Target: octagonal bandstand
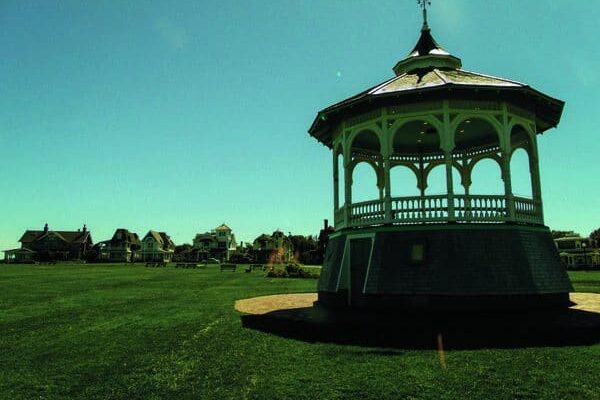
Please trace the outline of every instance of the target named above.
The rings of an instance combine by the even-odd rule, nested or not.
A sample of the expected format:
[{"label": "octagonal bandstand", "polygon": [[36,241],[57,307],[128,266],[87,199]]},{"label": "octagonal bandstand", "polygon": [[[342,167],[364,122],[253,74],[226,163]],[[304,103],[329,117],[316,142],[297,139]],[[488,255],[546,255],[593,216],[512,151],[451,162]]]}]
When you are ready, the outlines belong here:
[{"label": "octagonal bandstand", "polygon": [[[325,305],[475,308],[484,307],[506,308],[567,305],[571,286],[544,221],[538,158],[537,135],[559,124],[564,103],[521,83],[463,70],[460,59],[451,55],[437,44],[425,22],[418,42],[412,52],[393,67],[396,77],[319,112],[308,133],[331,149],[333,156],[334,222],[336,233],[331,236],[318,288],[320,303]],[[472,170],[483,159],[491,159],[500,166],[503,194],[470,194]],[[511,184],[511,156],[521,148],[528,155],[532,197],[514,196]],[[353,202],[353,172],[359,163],[367,163],[375,172],[378,196],[368,201]],[[390,171],[399,165],[414,172],[420,195],[393,197]],[[446,193],[431,195],[426,192],[431,171],[442,165],[446,176]],[[460,193],[455,192],[455,175],[460,176]]]}]

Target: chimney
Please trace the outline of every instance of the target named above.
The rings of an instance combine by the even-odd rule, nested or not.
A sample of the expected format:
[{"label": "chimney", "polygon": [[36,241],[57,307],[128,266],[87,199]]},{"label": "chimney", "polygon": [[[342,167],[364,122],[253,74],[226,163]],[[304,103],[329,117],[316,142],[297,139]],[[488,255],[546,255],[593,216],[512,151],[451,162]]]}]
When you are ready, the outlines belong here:
[{"label": "chimney", "polygon": [[48,225],[46,222],[43,229],[44,234],[45,233],[47,233],[49,229],[48,226]]},{"label": "chimney", "polygon": [[324,219],[324,230],[327,230],[329,226],[328,223],[328,219]]},{"label": "chimney", "polygon": [[88,231],[87,230],[86,224],[84,224],[82,229],[82,233],[83,231],[84,233]]}]

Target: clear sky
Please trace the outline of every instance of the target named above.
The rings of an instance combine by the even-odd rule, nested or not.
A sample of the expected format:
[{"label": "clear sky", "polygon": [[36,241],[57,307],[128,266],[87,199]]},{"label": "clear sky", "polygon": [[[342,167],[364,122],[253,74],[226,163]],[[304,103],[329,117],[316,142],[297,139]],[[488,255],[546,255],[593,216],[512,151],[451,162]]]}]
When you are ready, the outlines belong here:
[{"label": "clear sky", "polygon": [[[41,229],[45,221],[55,230],[76,229],[87,223],[95,241],[108,240],[116,227],[124,227],[144,235],[148,229],[165,230],[177,243],[190,242],[194,235],[226,222],[243,242],[277,229],[298,234],[317,234],[324,218],[332,219],[331,152],[306,133],[318,110],[393,76],[392,66],[412,49],[418,37],[422,17],[415,0],[335,0],[103,1],[1,0],[0,9],[0,249],[16,248],[18,239],[25,229]],[[451,53],[461,58],[465,69],[526,82],[544,93],[567,101],[561,124],[539,138],[541,171],[546,223],[553,229],[572,229],[586,235],[600,225],[599,142],[600,112],[600,50],[600,1],[547,0],[521,1],[433,0],[429,15],[433,36]]]}]

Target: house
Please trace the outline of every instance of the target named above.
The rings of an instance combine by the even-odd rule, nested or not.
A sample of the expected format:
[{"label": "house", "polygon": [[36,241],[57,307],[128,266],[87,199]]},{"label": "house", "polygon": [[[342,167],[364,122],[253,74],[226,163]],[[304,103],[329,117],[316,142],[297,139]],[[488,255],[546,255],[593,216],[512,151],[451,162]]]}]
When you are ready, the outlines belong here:
[{"label": "house", "polygon": [[21,243],[21,248],[4,251],[5,255],[5,262],[24,263],[38,261],[57,261],[80,260],[85,258],[87,252],[92,246],[92,237],[85,225],[76,231],[54,231],[49,229],[48,224],[45,224],[43,230],[27,230],[18,241]]},{"label": "house", "polygon": [[105,242],[105,246],[103,249],[103,253],[108,254],[108,262],[133,262],[139,260],[141,256],[140,252],[141,248],[141,242],[137,234],[138,233],[131,232],[123,228],[118,228],[115,232],[110,240]]},{"label": "house", "polygon": [[236,249],[237,243],[231,228],[224,223],[211,231],[200,234],[197,234],[193,240],[193,246],[192,253],[195,260],[204,260],[208,258],[215,258],[222,261],[228,261],[231,255]]},{"label": "house", "polygon": [[165,262],[171,262],[174,253],[175,245],[169,236],[164,232],[159,232],[150,230],[141,241],[141,251],[140,253],[142,261]]},{"label": "house", "polygon": [[260,263],[287,262],[291,261],[293,258],[293,246],[291,240],[282,232],[277,230],[270,235],[262,234],[253,241],[253,250],[255,261]]},{"label": "house", "polygon": [[598,243],[588,238],[583,238],[577,234],[573,233],[572,235],[554,239],[555,244],[558,250],[561,259],[567,268],[583,268],[600,266],[600,250],[598,247]]}]

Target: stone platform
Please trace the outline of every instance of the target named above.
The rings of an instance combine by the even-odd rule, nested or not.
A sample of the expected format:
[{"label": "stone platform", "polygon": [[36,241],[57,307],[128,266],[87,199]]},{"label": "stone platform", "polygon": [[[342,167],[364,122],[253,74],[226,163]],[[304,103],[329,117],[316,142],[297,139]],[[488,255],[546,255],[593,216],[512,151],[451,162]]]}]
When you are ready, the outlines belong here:
[{"label": "stone platform", "polygon": [[600,294],[571,293],[572,306],[566,309],[547,311],[536,310],[456,313],[442,312],[423,312],[413,313],[390,310],[382,311],[370,311],[358,309],[329,309],[313,305],[317,298],[317,293],[302,293],[265,296],[235,301],[235,309],[240,312],[243,326],[265,332],[294,339],[312,342],[324,342],[379,347],[414,348],[436,348],[442,337],[445,348],[503,348],[543,346],[586,345],[600,343]]}]

